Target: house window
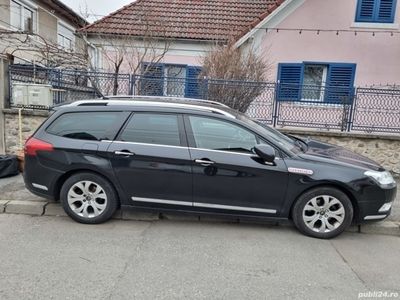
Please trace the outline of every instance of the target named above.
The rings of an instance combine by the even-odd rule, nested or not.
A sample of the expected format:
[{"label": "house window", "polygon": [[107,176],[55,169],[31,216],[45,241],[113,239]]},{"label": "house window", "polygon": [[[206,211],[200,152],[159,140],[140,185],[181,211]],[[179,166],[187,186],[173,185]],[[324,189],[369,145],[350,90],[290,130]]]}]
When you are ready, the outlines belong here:
[{"label": "house window", "polygon": [[201,67],[183,65],[161,64],[150,64],[144,63],[142,70],[142,74],[140,85],[140,92],[142,95],[165,96],[196,98],[200,98],[200,90],[198,77],[201,71]]},{"label": "house window", "polygon": [[11,1],[10,12],[11,13],[10,17],[10,21],[12,29],[20,30],[26,32],[32,33],[36,31],[36,9],[30,6],[23,3],[24,2]]},{"label": "house window", "polygon": [[58,45],[65,49],[69,50],[73,50],[74,49],[75,39],[74,30],[60,23],[58,23]]},{"label": "house window", "polygon": [[278,73],[278,84],[277,99],[281,101],[289,101],[324,102],[340,104],[347,103],[352,100],[354,88],[354,80],[356,65],[347,63],[306,63],[283,63],[279,64]]},{"label": "house window", "polygon": [[186,66],[181,67],[183,66],[166,65],[164,69],[164,76],[166,77],[165,84],[164,92],[164,96],[171,96],[184,97],[185,93],[185,86],[186,70]]},{"label": "house window", "polygon": [[356,22],[384,23],[393,23],[395,15],[397,0],[358,0],[356,18]]},{"label": "house window", "polygon": [[302,94],[302,100],[316,100],[323,101],[323,88],[326,82],[327,75],[328,65],[321,65],[305,64],[304,69],[304,74]]}]

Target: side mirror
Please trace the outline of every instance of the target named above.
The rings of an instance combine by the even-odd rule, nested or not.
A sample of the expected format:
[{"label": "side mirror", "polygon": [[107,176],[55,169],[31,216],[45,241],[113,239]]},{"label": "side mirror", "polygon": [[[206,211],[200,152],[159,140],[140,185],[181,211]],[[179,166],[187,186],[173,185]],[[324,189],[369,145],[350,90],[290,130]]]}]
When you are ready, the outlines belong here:
[{"label": "side mirror", "polygon": [[269,163],[274,163],[275,157],[275,149],[269,145],[265,144],[258,144],[260,145],[256,145],[254,148],[255,153],[266,162]]}]

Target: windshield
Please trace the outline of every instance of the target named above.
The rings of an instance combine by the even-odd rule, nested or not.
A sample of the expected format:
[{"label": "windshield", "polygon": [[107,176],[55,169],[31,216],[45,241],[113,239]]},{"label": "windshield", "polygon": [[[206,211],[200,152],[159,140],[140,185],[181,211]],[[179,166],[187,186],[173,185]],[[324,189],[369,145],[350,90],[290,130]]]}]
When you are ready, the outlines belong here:
[{"label": "windshield", "polygon": [[258,121],[252,120],[242,113],[238,115],[239,120],[244,122],[259,132],[264,136],[271,142],[282,147],[285,150],[292,152],[297,153],[302,151],[296,140],[291,138],[272,128]]}]

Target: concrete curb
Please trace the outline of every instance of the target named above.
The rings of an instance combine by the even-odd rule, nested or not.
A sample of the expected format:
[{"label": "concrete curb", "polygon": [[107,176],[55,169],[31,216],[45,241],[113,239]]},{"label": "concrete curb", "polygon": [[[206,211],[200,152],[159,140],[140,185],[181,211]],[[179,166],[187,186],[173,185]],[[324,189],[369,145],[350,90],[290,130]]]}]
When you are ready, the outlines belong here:
[{"label": "concrete curb", "polygon": [[[22,214],[36,216],[67,216],[62,207],[59,203],[40,201],[3,200],[0,200],[0,213],[15,214]],[[132,210],[127,210],[123,211],[119,210],[114,214],[113,219],[131,220],[138,221],[156,221],[161,220],[184,221],[218,222],[225,223],[249,223],[246,221],[242,222],[237,220],[207,217],[201,217],[193,215],[187,215],[156,213],[136,212]],[[396,236],[400,236],[400,222],[386,221],[381,221],[381,222],[352,226],[346,231],[349,232],[367,234],[374,234]]]},{"label": "concrete curb", "polygon": [[25,214],[29,215],[40,216],[44,214],[45,208],[45,206],[49,203],[45,201],[28,201],[14,200],[10,200],[12,201],[8,201],[5,205],[5,213],[18,214]]}]

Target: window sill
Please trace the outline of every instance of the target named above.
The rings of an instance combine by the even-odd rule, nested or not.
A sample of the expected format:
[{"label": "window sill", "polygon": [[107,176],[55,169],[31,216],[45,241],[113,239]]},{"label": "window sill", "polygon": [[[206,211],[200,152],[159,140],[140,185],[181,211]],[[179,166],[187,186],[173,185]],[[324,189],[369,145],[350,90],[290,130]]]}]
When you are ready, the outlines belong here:
[{"label": "window sill", "polygon": [[398,23],[373,23],[359,22],[355,22],[351,24],[351,28],[371,29],[388,29],[397,30],[400,28]]}]

